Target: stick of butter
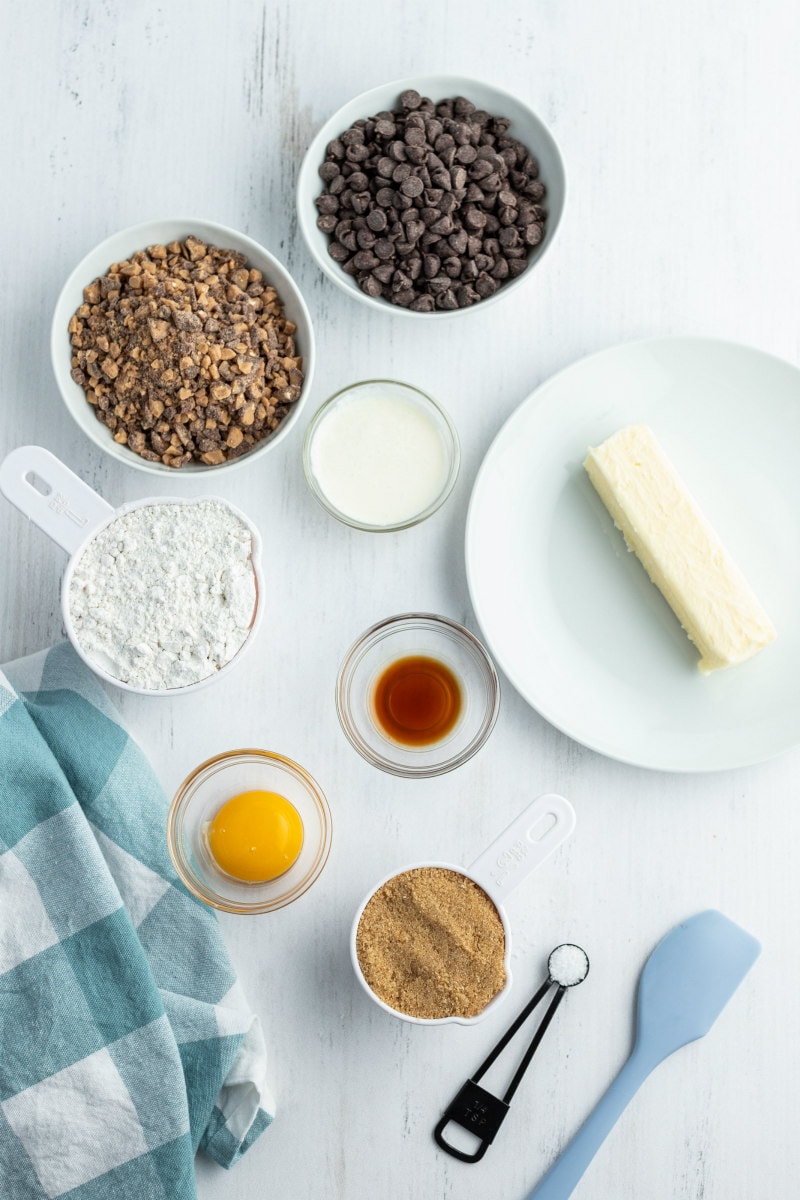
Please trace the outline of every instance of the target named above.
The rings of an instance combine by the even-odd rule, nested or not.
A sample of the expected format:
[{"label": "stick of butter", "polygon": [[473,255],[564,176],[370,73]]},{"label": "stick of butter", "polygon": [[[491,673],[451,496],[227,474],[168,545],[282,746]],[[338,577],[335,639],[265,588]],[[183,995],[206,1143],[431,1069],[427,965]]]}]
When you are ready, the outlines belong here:
[{"label": "stick of butter", "polygon": [[745,661],[777,637],[772,622],[647,425],[630,425],[618,431],[598,447],[590,449],[583,465],[606,508],[623,534],[629,550],[634,551],[654,584],[658,587],[700,653],[699,669],[703,674]]}]

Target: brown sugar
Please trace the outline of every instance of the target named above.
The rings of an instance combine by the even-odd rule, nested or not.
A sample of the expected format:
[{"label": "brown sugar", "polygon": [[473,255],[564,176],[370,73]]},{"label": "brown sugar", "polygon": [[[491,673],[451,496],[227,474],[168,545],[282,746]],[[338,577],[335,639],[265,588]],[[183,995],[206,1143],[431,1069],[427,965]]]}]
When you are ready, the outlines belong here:
[{"label": "brown sugar", "polygon": [[480,1013],[505,985],[505,931],[496,907],[484,891],[467,876],[441,867],[423,867],[400,873],[379,888],[366,905],[357,930],[356,945],[358,960],[367,984],[378,997],[395,1010],[417,1018],[471,1017]]}]

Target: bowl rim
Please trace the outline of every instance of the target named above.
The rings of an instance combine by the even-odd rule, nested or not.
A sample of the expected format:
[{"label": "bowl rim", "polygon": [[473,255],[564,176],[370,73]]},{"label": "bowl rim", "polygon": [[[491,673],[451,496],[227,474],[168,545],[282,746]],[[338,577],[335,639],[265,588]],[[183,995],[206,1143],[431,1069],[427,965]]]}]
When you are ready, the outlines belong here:
[{"label": "bowl rim", "polygon": [[[444,73],[405,77],[371,88],[353,97],[335,110],[319,129],[309,144],[300,165],[295,192],[298,223],[304,241],[314,260],[326,276],[350,296],[381,312],[392,312],[407,318],[426,319],[449,319],[487,309],[532,276],[533,270],[548,253],[563,222],[568,200],[567,174],[561,149],[547,122],[522,98],[490,81],[474,76]],[[558,211],[554,214],[548,213],[548,230],[529,269],[500,287],[493,295],[465,308],[422,313],[369,296],[350,282],[348,277],[318,247],[316,237],[311,233],[312,217],[307,200],[313,201],[313,182],[318,179],[318,169],[324,158],[324,148],[332,138],[343,131],[340,114],[357,104],[365,107],[364,117],[372,115],[368,108],[387,92],[401,92],[412,87],[425,94],[425,87],[434,82],[439,86],[459,88],[464,95],[472,84],[495,94],[500,101],[507,99],[525,111],[526,117],[530,118],[558,165],[562,198]],[[538,156],[535,148],[529,148],[531,154]]]},{"label": "bowl rim", "polygon": [[[415,385],[403,381],[386,378],[361,379],[344,386],[330,396],[318,407],[307,426],[302,449],[303,468],[307,484],[321,507],[340,522],[352,528],[371,533],[389,533],[411,528],[427,519],[442,507],[453,491],[460,471],[461,458],[460,441],[457,430],[449,414],[431,395]],[[330,502],[317,480],[311,460],[314,437],[326,415],[348,393],[371,385],[389,385],[411,391],[422,403],[422,408],[432,408],[441,433],[446,431],[448,458],[448,472],[440,492],[423,510],[409,518],[389,524],[372,524],[359,521],[342,512]]]},{"label": "bowl rim", "polygon": [[[348,650],[341,663],[337,675],[335,691],[336,712],[343,732],[354,749],[369,763],[387,773],[404,778],[434,778],[456,769],[474,757],[485,744],[494,728],[499,714],[501,695],[499,676],[492,660],[479,638],[464,626],[453,620],[438,614],[422,612],[407,612],[389,617],[374,624],[360,635]],[[406,622],[428,625],[438,629],[443,626],[469,647],[477,656],[485,670],[487,682],[487,706],[479,730],[463,750],[440,763],[418,766],[402,764],[375,753],[361,738],[346,701],[349,678],[361,654],[381,631]]]},{"label": "bowl rim", "polygon": [[[298,284],[286,266],[266,247],[248,235],[232,227],[201,217],[178,217],[153,218],[114,232],[89,249],[69,273],[58,293],[51,318],[49,343],[51,366],[62,401],[73,420],[90,440],[112,458],[124,465],[155,475],[177,478],[199,477],[226,469],[231,472],[278,445],[297,423],[297,419],[308,398],[312,386],[316,360],[315,334],[309,310]],[[192,462],[178,469],[147,461],[130,449],[114,442],[110,431],[98,421],[81,388],[70,377],[70,346],[67,326],[74,310],[74,293],[96,277],[87,264],[97,256],[105,259],[107,268],[115,260],[112,249],[120,240],[131,241],[133,248],[125,252],[131,254],[155,242],[152,234],[165,227],[182,229],[182,234],[168,235],[168,240],[181,240],[196,230],[220,239],[232,238],[247,249],[240,251],[264,260],[280,279],[276,286],[283,304],[291,294],[291,305],[297,309],[306,324],[302,357],[304,377],[300,396],[275,432],[260,442],[249,453],[213,466]]]},{"label": "bowl rim", "polygon": [[[469,1026],[477,1024],[492,1014],[508,995],[513,985],[513,974],[511,968],[511,954],[512,934],[508,915],[502,903],[488,892],[484,884],[478,881],[472,873],[472,868],[438,860],[426,860],[413,862],[389,872],[370,889],[361,901],[351,924],[349,946],[351,962],[358,981],[371,999],[390,1015],[415,1025],[436,1026],[455,1024]],[[505,939],[504,952],[505,984],[480,1012],[471,1017],[463,1017],[455,1015],[437,1018],[419,1018],[396,1009],[380,998],[370,987],[363,973],[357,951],[357,933],[364,910],[372,898],[384,885],[397,876],[423,868],[434,868],[446,870],[468,878],[485,893],[497,911],[503,926]]]},{"label": "bowl rim", "polygon": [[[198,765],[186,776],[173,795],[167,816],[166,831],[167,848],[174,869],[184,887],[198,900],[218,910],[238,915],[258,915],[284,908],[308,891],[319,877],[329,858],[332,845],[332,815],[327,797],[318,782],[307,770],[294,760],[277,752],[255,747],[243,747],[214,754]],[[323,837],[311,869],[304,879],[278,901],[263,901],[257,904],[245,904],[233,902],[210,888],[191,871],[183,855],[180,831],[183,816],[187,805],[186,794],[191,785],[212,766],[247,755],[278,766],[303,784],[315,804],[320,815],[323,829]]]}]

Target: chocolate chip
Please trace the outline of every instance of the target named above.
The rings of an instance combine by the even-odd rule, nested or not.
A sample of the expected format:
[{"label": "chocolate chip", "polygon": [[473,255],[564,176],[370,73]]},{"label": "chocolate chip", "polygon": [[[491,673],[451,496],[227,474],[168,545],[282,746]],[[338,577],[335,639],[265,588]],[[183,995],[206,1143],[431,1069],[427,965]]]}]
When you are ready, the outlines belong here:
[{"label": "chocolate chip", "polygon": [[467,249],[468,236],[465,230],[460,229],[449,236],[448,241],[455,253],[459,255],[463,255]]},{"label": "chocolate chip", "polygon": [[419,108],[423,99],[415,89],[406,89],[400,96],[400,103],[403,108],[407,110],[414,110]]},{"label": "chocolate chip", "polygon": [[459,307],[467,307],[480,299],[479,294],[471,287],[467,285],[463,285],[456,289],[456,297]]},{"label": "chocolate chip", "polygon": [[317,199],[317,225],[329,238],[329,254],[371,296],[422,312],[463,308],[493,294],[504,281],[515,277],[524,269],[529,251],[542,240],[546,215],[537,203],[544,195],[536,161],[523,144],[508,135],[509,119],[489,115],[463,96],[435,102],[408,88],[397,109],[359,120],[329,143],[319,174],[325,188]]},{"label": "chocolate chip", "polygon": [[418,178],[413,176],[409,176],[403,180],[400,187],[400,191],[406,196],[415,197],[422,195],[424,189],[422,181]]},{"label": "chocolate chip", "polygon": [[386,229],[387,223],[387,219],[385,214],[381,209],[377,208],[370,211],[366,218],[367,225],[373,232],[381,232]]},{"label": "chocolate chip", "polygon": [[492,174],[492,166],[484,159],[477,159],[469,169],[469,179],[476,182],[480,181]]},{"label": "chocolate chip", "polygon": [[519,245],[521,239],[519,232],[515,227],[508,227],[500,230],[498,238],[499,243],[505,248],[515,247]]},{"label": "chocolate chip", "polygon": [[339,210],[339,201],[336,196],[323,193],[315,202],[320,214],[324,215],[335,213]]},{"label": "chocolate chip", "polygon": [[437,221],[433,223],[430,227],[431,232],[442,235],[446,235],[452,232],[453,228],[453,219],[448,215],[444,215]]},{"label": "chocolate chip", "polygon": [[381,296],[383,290],[381,282],[372,275],[367,275],[359,280],[359,285],[366,294],[374,298]]},{"label": "chocolate chip", "polygon": [[427,152],[424,146],[412,146],[407,147],[407,159],[416,166],[420,166],[424,164],[427,156]]},{"label": "chocolate chip", "polygon": [[475,289],[479,296],[485,298],[492,295],[496,292],[498,285],[491,277],[482,271],[475,282]]}]

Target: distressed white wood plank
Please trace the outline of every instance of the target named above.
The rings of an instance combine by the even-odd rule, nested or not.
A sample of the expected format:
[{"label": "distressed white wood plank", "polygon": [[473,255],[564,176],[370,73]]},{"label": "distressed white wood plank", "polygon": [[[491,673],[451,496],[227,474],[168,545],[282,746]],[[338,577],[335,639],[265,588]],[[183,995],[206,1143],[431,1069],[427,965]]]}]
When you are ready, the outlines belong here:
[{"label": "distressed white wood plank", "polygon": [[[469,492],[481,458],[506,417],[537,383],[586,352],[654,332],[704,333],[743,341],[799,361],[800,225],[797,221],[800,10],[781,1],[642,5],[633,0],[429,3],[401,0],[393,8],[351,0],[336,5],[142,0],[128,4],[44,1],[0,12],[5,58],[0,85],[0,147],[9,172],[3,192],[0,453],[28,440],[47,444],[114,503],[149,494],[148,477],[113,465],[76,430],[60,402],[48,362],[49,319],[60,285],[81,254],[114,230],[157,215],[201,215],[245,230],[287,262],[309,302],[318,337],[319,368],[308,411],[353,378],[387,375],[422,385],[448,406],[462,434],[463,468],[455,493],[435,520],[402,534],[373,538],[337,526],[318,508],[302,482],[299,433],[259,465],[213,484],[254,517],[269,540],[269,619],[253,654],[213,691],[167,704],[126,696],[120,706],[170,792],[198,760],[217,749],[260,742],[306,763],[328,791],[334,814],[334,850],[319,884],[295,906],[261,919],[223,918],[228,945],[267,1030],[279,1115],[272,1129],[229,1175],[203,1160],[198,1166],[200,1200],[273,1196],[278,1200],[371,1200],[374,1196],[521,1200],[621,1065],[630,1044],[635,979],[652,944],[678,919],[712,904],[763,938],[764,956],[710,1036],[663,1065],[636,1099],[575,1194],[583,1200],[719,1200],[796,1194],[800,1113],[795,1006],[800,970],[793,948],[799,886],[793,858],[800,827],[795,791],[800,751],[760,768],[705,777],[650,774],[604,760],[551,729],[505,685],[499,724],[482,754],[458,772],[437,781],[407,782],[380,775],[358,759],[339,733],[332,700],[336,668],[349,643],[372,621],[412,607],[439,611],[472,624],[461,547]],[[440,70],[487,78],[522,96],[549,122],[565,153],[570,197],[558,247],[514,299],[441,328],[366,311],[323,279],[299,239],[293,204],[294,179],[304,147],[328,114],[353,95],[392,78]],[[577,834],[508,904],[515,930],[515,991],[507,1009],[475,1029],[406,1027],[371,1007],[352,978],[346,951],[350,916],[366,888],[385,871],[426,855],[468,863],[534,792],[563,790],[580,810]],[[487,1159],[468,1168],[439,1153],[429,1135],[437,1114],[541,977],[548,949],[566,937],[587,945],[591,977],[560,1011]],[[1,522],[0,659],[33,651],[59,638],[60,552],[7,507]],[[168,479],[166,492],[197,494],[203,485]]]}]

